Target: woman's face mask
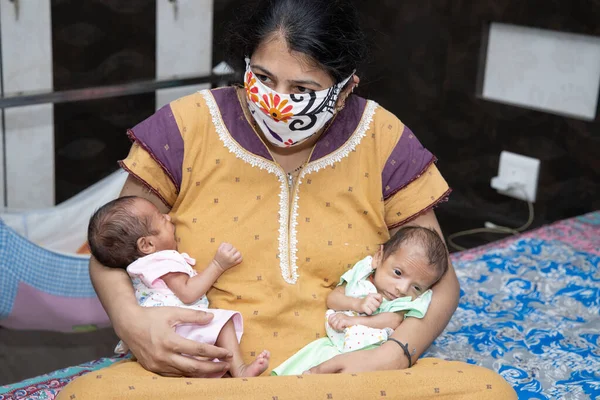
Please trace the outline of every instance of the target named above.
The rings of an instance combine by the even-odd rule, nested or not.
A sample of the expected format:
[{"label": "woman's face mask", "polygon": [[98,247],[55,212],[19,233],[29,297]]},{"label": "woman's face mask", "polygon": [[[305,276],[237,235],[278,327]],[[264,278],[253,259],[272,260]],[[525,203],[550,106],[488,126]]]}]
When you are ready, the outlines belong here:
[{"label": "woman's face mask", "polygon": [[321,130],[324,126],[333,116],[337,100],[341,91],[352,75],[341,82],[327,89],[304,94],[281,94],[269,88],[256,78],[250,68],[249,59],[246,59],[245,86],[250,111],[268,141],[272,144],[279,147],[290,147],[301,143]]}]

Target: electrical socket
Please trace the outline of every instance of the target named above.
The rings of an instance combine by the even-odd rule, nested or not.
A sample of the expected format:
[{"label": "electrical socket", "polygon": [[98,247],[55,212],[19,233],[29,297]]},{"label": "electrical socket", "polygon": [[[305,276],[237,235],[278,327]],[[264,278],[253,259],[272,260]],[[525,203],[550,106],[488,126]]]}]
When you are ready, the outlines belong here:
[{"label": "electrical socket", "polygon": [[506,151],[501,151],[498,175],[491,180],[491,187],[496,189],[500,193],[507,196],[535,203],[539,173],[540,161],[541,160]]}]

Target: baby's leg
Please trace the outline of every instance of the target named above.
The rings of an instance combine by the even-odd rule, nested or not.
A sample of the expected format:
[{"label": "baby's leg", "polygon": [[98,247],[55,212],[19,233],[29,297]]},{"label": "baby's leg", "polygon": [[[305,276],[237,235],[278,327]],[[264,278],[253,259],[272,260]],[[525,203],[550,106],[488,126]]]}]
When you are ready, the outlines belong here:
[{"label": "baby's leg", "polygon": [[253,362],[248,365],[245,364],[241,353],[234,326],[232,319],[230,319],[223,327],[216,341],[215,345],[219,347],[225,348],[231,351],[233,356],[230,361],[231,365],[230,372],[233,377],[249,377],[258,376],[264,372],[268,367],[269,363],[270,353],[266,350],[259,354]]}]

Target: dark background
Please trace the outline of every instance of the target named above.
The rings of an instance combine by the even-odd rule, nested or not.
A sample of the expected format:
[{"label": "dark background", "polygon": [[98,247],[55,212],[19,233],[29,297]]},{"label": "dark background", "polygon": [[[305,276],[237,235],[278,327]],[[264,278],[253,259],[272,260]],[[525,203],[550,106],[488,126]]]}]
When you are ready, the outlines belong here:
[{"label": "dark background", "polygon": [[[156,0],[113,0],[107,1],[51,0],[52,29],[53,79],[55,91],[116,84],[134,81],[155,79],[156,73],[155,53],[156,43]],[[130,144],[125,131],[151,115],[155,109],[155,93],[96,100],[54,104],[55,148],[56,204],[66,200],[114,171],[118,168],[116,161],[126,157]]]}]

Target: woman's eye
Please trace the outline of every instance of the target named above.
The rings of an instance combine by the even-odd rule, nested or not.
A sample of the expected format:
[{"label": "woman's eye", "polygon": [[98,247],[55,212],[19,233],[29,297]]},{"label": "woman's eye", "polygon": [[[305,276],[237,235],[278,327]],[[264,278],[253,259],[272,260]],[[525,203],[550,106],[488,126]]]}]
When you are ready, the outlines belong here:
[{"label": "woman's eye", "polygon": [[316,92],[314,91],[316,90],[301,86],[298,86],[294,88],[294,92],[300,94],[306,94]]},{"label": "woman's eye", "polygon": [[264,83],[269,81],[269,79],[266,75],[258,74],[255,73],[255,75],[260,81]]},{"label": "woman's eye", "polygon": [[401,276],[402,274],[402,272],[401,271],[396,269],[397,270],[394,270],[395,275],[397,276]]}]

